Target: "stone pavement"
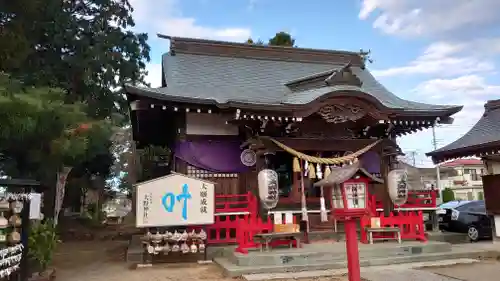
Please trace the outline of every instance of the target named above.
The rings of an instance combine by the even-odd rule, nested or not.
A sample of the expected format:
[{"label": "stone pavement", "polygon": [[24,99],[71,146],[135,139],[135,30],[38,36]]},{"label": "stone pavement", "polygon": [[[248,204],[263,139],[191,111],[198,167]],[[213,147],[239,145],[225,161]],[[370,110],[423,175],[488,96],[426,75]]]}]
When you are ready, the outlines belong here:
[{"label": "stone pavement", "polygon": [[390,270],[373,270],[362,272],[361,277],[369,281],[461,281],[461,280],[453,278],[442,276],[431,272],[413,269],[396,269]]},{"label": "stone pavement", "polygon": [[[430,267],[446,267],[464,265],[479,263],[479,260],[471,259],[455,259],[451,260],[433,261],[390,265],[378,266],[362,267],[361,272],[365,279],[376,278],[383,276],[384,272],[390,272],[394,275],[397,275],[397,272],[401,272],[400,276],[406,276],[406,271],[415,272],[416,269]],[[287,278],[291,278],[299,280],[306,280],[334,276],[347,275],[347,271],[346,267],[341,269],[322,270],[312,271],[293,272],[266,274],[258,274],[244,275],[243,278],[248,281],[262,281],[273,280],[280,281]],[[391,280],[399,281],[398,277]]]},{"label": "stone pavement", "polygon": [[453,278],[460,280],[473,281],[489,281],[500,280],[500,262],[496,261],[483,261],[480,263],[470,264],[466,265],[431,268],[425,269],[425,271],[434,273]]}]

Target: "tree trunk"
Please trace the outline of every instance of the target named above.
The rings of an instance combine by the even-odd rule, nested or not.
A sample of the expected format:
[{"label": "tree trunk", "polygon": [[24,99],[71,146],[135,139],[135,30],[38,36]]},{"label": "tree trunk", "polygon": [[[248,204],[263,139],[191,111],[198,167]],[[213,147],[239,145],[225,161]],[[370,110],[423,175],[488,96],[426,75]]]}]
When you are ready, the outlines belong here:
[{"label": "tree trunk", "polygon": [[131,148],[132,152],[130,156],[129,167],[129,171],[128,176],[129,182],[132,186],[131,190],[132,210],[131,212],[135,222],[136,210],[136,190],[133,186],[137,181],[139,171],[140,167],[139,158],[137,154],[136,143],[136,142],[132,140],[131,143]]},{"label": "tree trunk", "polygon": [[54,216],[55,201],[56,189],[57,177],[57,173],[54,173],[54,175],[48,178],[43,181],[43,186],[45,187],[43,191],[43,212],[44,218],[53,218]]}]

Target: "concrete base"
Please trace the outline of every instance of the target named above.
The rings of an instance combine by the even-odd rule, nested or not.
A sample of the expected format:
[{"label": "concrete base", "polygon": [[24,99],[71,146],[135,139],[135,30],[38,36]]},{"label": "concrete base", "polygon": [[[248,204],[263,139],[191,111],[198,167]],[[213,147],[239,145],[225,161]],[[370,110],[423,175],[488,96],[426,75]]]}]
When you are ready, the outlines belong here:
[{"label": "concrete base", "polygon": [[133,235],[131,239],[128,246],[126,254],[126,262],[130,264],[141,264],[145,262],[143,252],[144,254],[144,249],[143,247],[140,239],[141,235]]},{"label": "concrete base", "polygon": [[[313,243],[298,249],[277,249],[269,253],[251,252],[247,255],[236,253],[229,257],[217,257],[214,261],[222,267],[226,276],[235,277],[247,274],[266,273],[298,272],[303,271],[338,269],[346,267],[346,256],[344,243]],[[482,248],[473,249],[469,247],[459,246],[455,248],[449,243],[431,241],[427,243],[413,242],[403,242],[403,244],[389,243],[382,243],[371,245],[360,244],[360,266],[375,266],[430,261],[438,261],[448,259],[490,257],[497,257],[497,252]]]},{"label": "concrete base", "polygon": [[[299,249],[274,249],[269,252],[252,251],[248,254],[234,253],[230,258],[233,263],[239,266],[257,266],[280,265],[287,265],[289,266],[332,261],[345,261],[347,258],[344,243],[328,243],[316,243],[305,245]],[[417,242],[408,242],[403,244],[391,243],[380,243],[371,245],[359,244],[360,257],[367,258],[372,258],[393,256],[401,256],[426,253],[447,252],[451,251],[451,244],[440,242],[421,243]]]},{"label": "concrete base", "polygon": [[[133,264],[137,264],[145,262],[144,260],[144,249],[142,243],[140,239],[141,235],[134,235],[131,239],[128,246],[126,254],[126,262]],[[207,259],[211,260],[217,257],[230,257],[234,252],[236,245],[226,245],[222,246],[209,246],[206,248],[207,254]],[[343,241],[344,233],[335,233],[332,231],[324,230],[326,231],[313,231],[309,233],[309,237],[310,241],[335,240],[339,241]]]},{"label": "concrete base", "polygon": [[427,238],[431,241],[447,242],[448,243],[455,244],[470,243],[469,238],[468,240],[467,234],[463,233],[459,233],[447,232],[435,231],[437,232],[427,232]]}]

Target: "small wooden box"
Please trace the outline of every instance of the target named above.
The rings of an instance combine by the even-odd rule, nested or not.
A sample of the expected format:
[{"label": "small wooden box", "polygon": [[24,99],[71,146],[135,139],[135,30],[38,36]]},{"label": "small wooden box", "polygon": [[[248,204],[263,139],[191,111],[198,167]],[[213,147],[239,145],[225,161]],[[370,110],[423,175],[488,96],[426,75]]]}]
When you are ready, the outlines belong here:
[{"label": "small wooden box", "polygon": [[379,217],[372,217],[370,223],[370,227],[373,228],[381,228],[381,222]]},{"label": "small wooden box", "polygon": [[274,227],[274,232],[279,233],[286,233],[295,232],[299,232],[299,226],[300,225],[291,223],[292,224],[275,224]]}]

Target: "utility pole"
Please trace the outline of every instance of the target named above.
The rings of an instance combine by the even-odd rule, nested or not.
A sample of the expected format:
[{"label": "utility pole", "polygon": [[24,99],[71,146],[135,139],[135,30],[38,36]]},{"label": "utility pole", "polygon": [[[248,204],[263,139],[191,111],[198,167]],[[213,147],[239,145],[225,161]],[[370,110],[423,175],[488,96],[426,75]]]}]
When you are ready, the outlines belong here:
[{"label": "utility pole", "polygon": [[411,159],[411,160],[413,167],[416,167],[416,156],[417,152],[416,151],[412,151],[410,152],[409,152]]},{"label": "utility pole", "polygon": [[[438,191],[440,196],[440,200],[442,203],[442,196],[443,196],[440,184],[440,166],[438,165],[436,165],[436,188]],[[432,128],[432,132],[433,138],[432,143],[435,151],[436,149],[437,151],[437,142],[435,130],[435,125],[433,125]]]}]

